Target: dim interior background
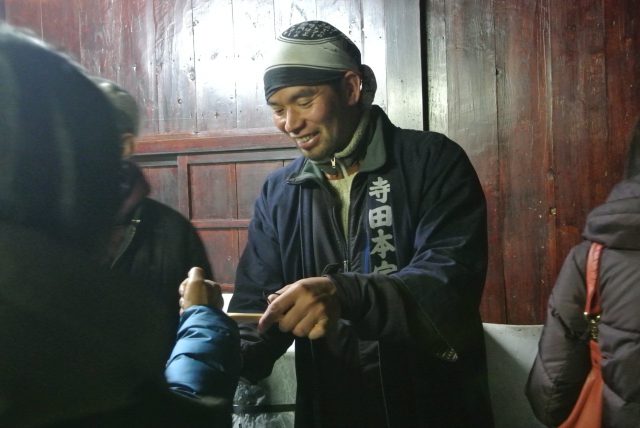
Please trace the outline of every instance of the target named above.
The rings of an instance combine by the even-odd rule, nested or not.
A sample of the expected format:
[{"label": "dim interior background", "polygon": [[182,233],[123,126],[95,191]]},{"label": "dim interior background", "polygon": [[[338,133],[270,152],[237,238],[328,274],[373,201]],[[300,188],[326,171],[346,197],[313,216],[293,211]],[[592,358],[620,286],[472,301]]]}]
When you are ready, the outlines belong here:
[{"label": "dim interior background", "polygon": [[376,100],[399,126],[442,131],[465,148],[481,178],[489,208],[490,266],[481,309],[484,322],[534,325],[544,321],[546,301],[564,257],[579,239],[587,212],[604,200],[611,187],[622,175],[628,135],[640,111],[640,10],[634,0],[578,0],[569,2],[545,0],[0,0],[0,18],[28,29],[65,51],[91,72],[118,82],[138,99],[143,114],[142,133],[136,156],[154,189],[152,196],[174,207],[191,219],[206,244],[218,280],[232,286],[236,263],[244,245],[254,199],[266,174],[297,156],[295,148],[273,128],[263,94],[262,67],[267,43],[292,23],[318,18],[330,22],[354,39],[379,80]]}]

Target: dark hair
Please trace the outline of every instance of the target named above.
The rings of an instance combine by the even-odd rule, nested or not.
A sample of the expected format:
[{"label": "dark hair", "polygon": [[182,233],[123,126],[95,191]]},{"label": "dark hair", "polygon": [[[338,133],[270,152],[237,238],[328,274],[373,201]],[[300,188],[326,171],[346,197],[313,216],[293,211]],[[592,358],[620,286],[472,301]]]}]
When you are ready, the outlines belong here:
[{"label": "dark hair", "polygon": [[0,220],[42,230],[54,237],[91,247],[108,231],[118,206],[119,136],[115,128],[112,110],[106,98],[72,61],[57,53],[43,42],[6,24],[0,25],[0,121]]}]

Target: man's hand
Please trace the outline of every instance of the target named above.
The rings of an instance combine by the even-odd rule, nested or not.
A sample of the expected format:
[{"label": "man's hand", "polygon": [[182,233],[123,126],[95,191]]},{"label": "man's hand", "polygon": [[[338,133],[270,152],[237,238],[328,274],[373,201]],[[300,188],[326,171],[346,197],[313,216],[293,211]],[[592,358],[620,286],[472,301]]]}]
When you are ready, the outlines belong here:
[{"label": "man's hand", "polygon": [[224,301],[222,295],[220,285],[213,281],[204,279],[204,270],[198,267],[194,267],[189,270],[188,277],[179,285],[180,302],[180,316],[188,308],[194,305],[202,305],[222,309],[224,305]]},{"label": "man's hand", "polygon": [[336,287],[328,277],[313,277],[303,279],[284,287],[268,297],[270,303],[258,324],[259,331],[264,332],[276,322],[282,332],[290,332],[299,337],[307,337],[312,340],[325,336],[334,330],[340,315],[340,309],[336,294]]}]

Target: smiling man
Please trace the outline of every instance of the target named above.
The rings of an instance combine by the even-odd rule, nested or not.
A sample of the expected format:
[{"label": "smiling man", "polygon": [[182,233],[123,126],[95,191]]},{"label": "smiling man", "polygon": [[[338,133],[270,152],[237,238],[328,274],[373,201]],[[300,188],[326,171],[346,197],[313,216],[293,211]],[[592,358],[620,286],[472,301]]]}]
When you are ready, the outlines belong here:
[{"label": "smiling man", "polygon": [[257,200],[246,247],[240,260],[230,312],[265,312],[258,324],[241,325],[244,378],[255,381],[269,374],[275,360],[296,340],[297,395],[296,422],[297,427],[441,427],[492,426],[482,326],[478,311],[487,265],[486,207],[483,193],[475,172],[462,148],[441,134],[396,128],[378,106],[371,105],[377,88],[373,71],[361,62],[360,50],[341,32],[326,22],[310,21],[294,25],[279,36],[264,78],[266,101],[272,107],[274,124],[296,144],[303,156],[268,177]]}]

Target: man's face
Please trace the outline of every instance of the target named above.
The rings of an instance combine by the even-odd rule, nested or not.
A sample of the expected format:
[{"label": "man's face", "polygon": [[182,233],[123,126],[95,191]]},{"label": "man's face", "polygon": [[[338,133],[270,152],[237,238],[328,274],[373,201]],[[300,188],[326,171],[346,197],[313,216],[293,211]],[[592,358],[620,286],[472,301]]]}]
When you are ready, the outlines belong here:
[{"label": "man's face", "polygon": [[267,100],[273,111],[273,120],[276,127],[290,137],[295,143],[304,156],[310,159],[320,161],[330,158],[335,152],[339,151],[347,145],[355,129],[352,97],[348,96],[348,91],[335,89],[345,86],[323,84],[315,86],[294,86],[282,88],[276,92]]}]

